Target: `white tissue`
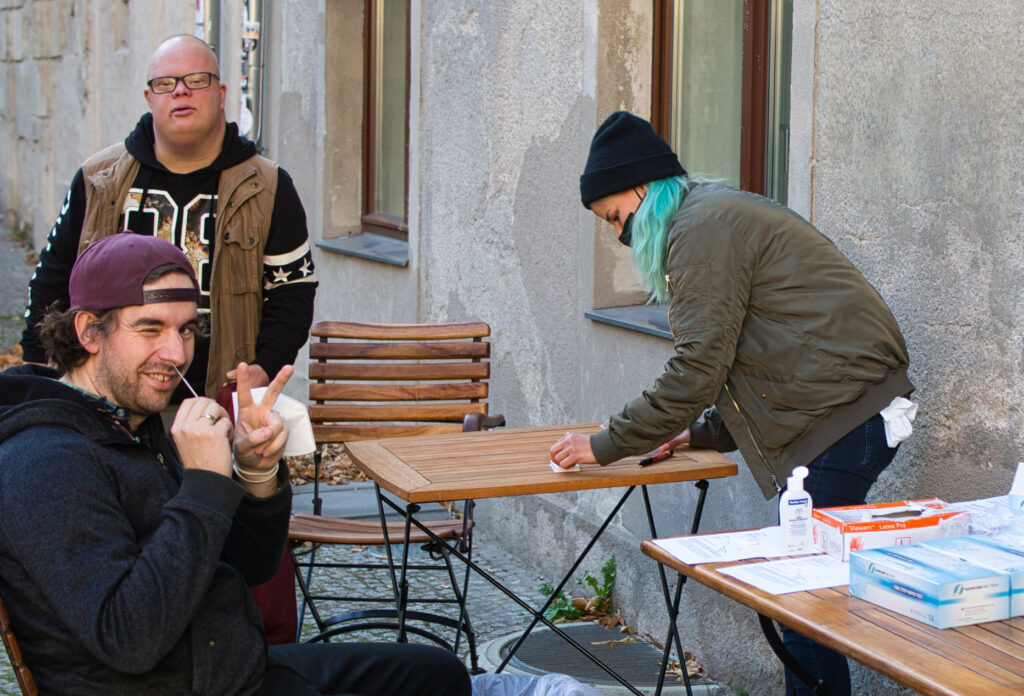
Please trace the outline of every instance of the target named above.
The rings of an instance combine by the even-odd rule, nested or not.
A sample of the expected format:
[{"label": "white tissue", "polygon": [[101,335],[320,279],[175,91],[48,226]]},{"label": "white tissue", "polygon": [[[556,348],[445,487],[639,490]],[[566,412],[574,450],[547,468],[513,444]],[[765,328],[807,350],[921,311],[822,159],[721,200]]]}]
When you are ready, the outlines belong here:
[{"label": "white tissue", "polygon": [[[284,456],[303,456],[315,452],[316,448],[313,432],[307,408],[303,403],[284,394],[279,394],[273,408],[280,416],[284,422],[284,427],[288,434],[288,439],[283,452]],[[259,402],[266,391],[267,387],[251,388],[251,394],[254,401]],[[232,394],[233,405],[236,421],[238,410],[237,392]]]},{"label": "white tissue", "polygon": [[556,473],[561,473],[576,472],[581,470],[578,464],[576,464],[569,468],[564,468],[560,466],[551,460],[549,460],[549,464],[552,471]]},{"label": "white tissue", "polygon": [[884,424],[887,443],[890,448],[894,448],[901,442],[909,438],[913,430],[912,423],[916,416],[918,408],[917,404],[902,397],[895,397],[889,405],[880,411]]}]

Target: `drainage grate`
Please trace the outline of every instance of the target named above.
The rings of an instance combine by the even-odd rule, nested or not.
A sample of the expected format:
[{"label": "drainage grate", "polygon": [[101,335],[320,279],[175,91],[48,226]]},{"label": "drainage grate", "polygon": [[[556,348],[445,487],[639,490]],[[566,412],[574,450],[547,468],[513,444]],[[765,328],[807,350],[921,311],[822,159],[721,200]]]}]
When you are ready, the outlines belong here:
[{"label": "drainage grate", "polygon": [[[662,651],[639,637],[635,643],[592,645],[610,640],[619,640],[628,636],[613,629],[607,629],[590,622],[560,625],[559,627],[596,657],[636,687],[657,686]],[[536,675],[555,673],[567,674],[584,683],[599,685],[617,685],[618,683],[603,670],[580,653],[560,636],[546,627],[534,629],[509,662],[509,666],[518,671]],[[500,649],[502,659],[507,656],[519,635],[507,636]],[[670,677],[665,680],[669,686],[677,680]]]}]

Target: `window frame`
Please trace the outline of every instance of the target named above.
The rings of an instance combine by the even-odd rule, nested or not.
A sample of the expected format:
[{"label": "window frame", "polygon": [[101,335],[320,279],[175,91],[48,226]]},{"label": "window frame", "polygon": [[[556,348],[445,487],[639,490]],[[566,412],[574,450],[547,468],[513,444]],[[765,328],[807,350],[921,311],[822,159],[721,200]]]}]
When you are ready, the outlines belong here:
[{"label": "window frame", "polygon": [[[762,195],[766,194],[768,183],[766,177],[768,112],[769,105],[771,28],[771,0],[743,0],[743,39],[740,144],[740,171],[739,184],[741,189]],[[653,0],[654,8],[651,123],[656,132],[669,141],[672,113],[672,84],[673,20],[675,0]]]},{"label": "window frame", "polygon": [[374,209],[376,190],[377,159],[375,126],[376,122],[377,69],[376,60],[378,46],[377,35],[378,0],[364,0],[364,68],[363,129],[362,194],[360,223],[362,230],[404,241],[408,241],[409,177],[409,120],[410,76],[410,35],[411,9],[409,0],[404,0],[406,8],[405,87],[404,91],[406,116],[404,124],[404,198],[402,218],[381,214]]}]

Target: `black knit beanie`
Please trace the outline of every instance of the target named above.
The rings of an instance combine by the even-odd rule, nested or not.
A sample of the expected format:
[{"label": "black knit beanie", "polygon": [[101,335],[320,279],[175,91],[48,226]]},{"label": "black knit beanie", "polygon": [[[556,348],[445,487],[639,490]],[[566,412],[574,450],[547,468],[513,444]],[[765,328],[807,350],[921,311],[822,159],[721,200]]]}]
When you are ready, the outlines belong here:
[{"label": "black knit beanie", "polygon": [[649,122],[625,111],[619,111],[610,115],[600,126],[593,137],[585,169],[580,178],[581,201],[588,210],[592,203],[606,196],[661,179],[687,175],[676,155],[662,138],[656,134]]}]

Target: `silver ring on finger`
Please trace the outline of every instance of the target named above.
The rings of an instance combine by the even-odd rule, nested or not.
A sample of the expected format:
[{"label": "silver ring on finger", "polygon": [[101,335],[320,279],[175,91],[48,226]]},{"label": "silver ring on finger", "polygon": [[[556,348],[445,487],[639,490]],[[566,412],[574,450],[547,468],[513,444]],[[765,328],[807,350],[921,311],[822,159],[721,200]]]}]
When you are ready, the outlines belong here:
[{"label": "silver ring on finger", "polygon": [[203,418],[209,419],[210,423],[212,424],[216,423],[217,419],[217,417],[207,412],[205,412],[201,414],[202,419]]}]

